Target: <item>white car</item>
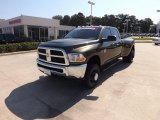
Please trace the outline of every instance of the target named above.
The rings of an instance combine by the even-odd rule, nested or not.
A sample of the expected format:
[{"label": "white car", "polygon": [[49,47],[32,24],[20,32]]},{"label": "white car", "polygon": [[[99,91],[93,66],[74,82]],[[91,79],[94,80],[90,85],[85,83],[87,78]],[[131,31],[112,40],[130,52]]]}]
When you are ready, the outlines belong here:
[{"label": "white car", "polygon": [[159,45],[160,43],[160,39],[157,39],[153,41],[155,45]]}]

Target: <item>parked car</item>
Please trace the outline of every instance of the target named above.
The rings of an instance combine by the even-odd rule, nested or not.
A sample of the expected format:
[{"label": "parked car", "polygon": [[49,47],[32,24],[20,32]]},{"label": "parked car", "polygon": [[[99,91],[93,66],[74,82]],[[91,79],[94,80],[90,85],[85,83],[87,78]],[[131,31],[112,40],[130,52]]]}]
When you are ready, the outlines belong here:
[{"label": "parked car", "polygon": [[118,29],[114,27],[104,26],[87,26],[83,27],[79,27],[70,32],[62,39],[55,40],[47,42],[45,42],[39,45],[38,50],[37,67],[38,65],[39,70],[43,72],[48,75],[57,75],[61,76],[78,78],[82,79],[82,83],[84,83],[87,87],[92,88],[96,85],[99,80],[101,68],[106,64],[120,57],[122,57],[124,62],[126,62],[131,63],[133,60],[135,52],[135,44],[133,39],[121,39],[120,36]]},{"label": "parked car", "polygon": [[155,33],[155,37],[160,37],[160,34],[158,32],[156,35]]},{"label": "parked car", "polygon": [[153,40],[153,42],[155,45],[159,45],[160,43],[160,39],[155,39],[157,40]]}]

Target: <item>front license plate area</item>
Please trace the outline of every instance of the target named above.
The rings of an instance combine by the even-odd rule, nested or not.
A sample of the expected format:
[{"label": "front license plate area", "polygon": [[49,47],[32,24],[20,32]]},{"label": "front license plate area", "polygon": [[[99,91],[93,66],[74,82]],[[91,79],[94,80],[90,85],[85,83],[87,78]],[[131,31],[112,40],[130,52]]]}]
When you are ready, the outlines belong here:
[{"label": "front license plate area", "polygon": [[44,69],[44,71],[43,72],[48,75],[51,75],[51,71],[49,70]]}]

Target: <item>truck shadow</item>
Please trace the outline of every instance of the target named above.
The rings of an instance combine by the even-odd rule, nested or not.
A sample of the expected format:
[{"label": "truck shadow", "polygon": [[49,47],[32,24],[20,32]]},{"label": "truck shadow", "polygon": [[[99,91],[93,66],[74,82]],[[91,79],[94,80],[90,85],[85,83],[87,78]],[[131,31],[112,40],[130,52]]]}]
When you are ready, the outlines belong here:
[{"label": "truck shadow", "polygon": [[[26,84],[15,89],[11,92],[9,96],[5,99],[5,103],[9,110],[17,116],[21,118],[22,119],[44,119],[56,117],[64,112],[73,106],[81,100],[84,99],[94,101],[98,99],[98,96],[93,96],[89,95],[93,92],[94,89],[87,89],[81,86],[79,80],[70,79],[66,79],[58,77],[50,77],[41,76],[39,79],[31,83]],[[127,68],[130,64],[122,63],[122,61],[121,61],[113,67],[109,68],[109,70],[102,72],[101,79],[99,84],[97,87],[99,86],[110,77],[115,73],[122,70]],[[64,120],[68,118],[63,115]]]}]

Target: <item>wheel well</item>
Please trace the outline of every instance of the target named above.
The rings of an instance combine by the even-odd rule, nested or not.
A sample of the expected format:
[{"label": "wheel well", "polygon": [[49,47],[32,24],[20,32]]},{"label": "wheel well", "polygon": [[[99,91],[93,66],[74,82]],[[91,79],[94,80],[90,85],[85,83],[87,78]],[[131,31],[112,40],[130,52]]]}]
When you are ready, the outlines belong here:
[{"label": "wheel well", "polygon": [[94,55],[96,56],[91,57],[87,63],[90,64],[96,63],[97,64],[100,66],[101,65],[100,58],[98,55]]}]

